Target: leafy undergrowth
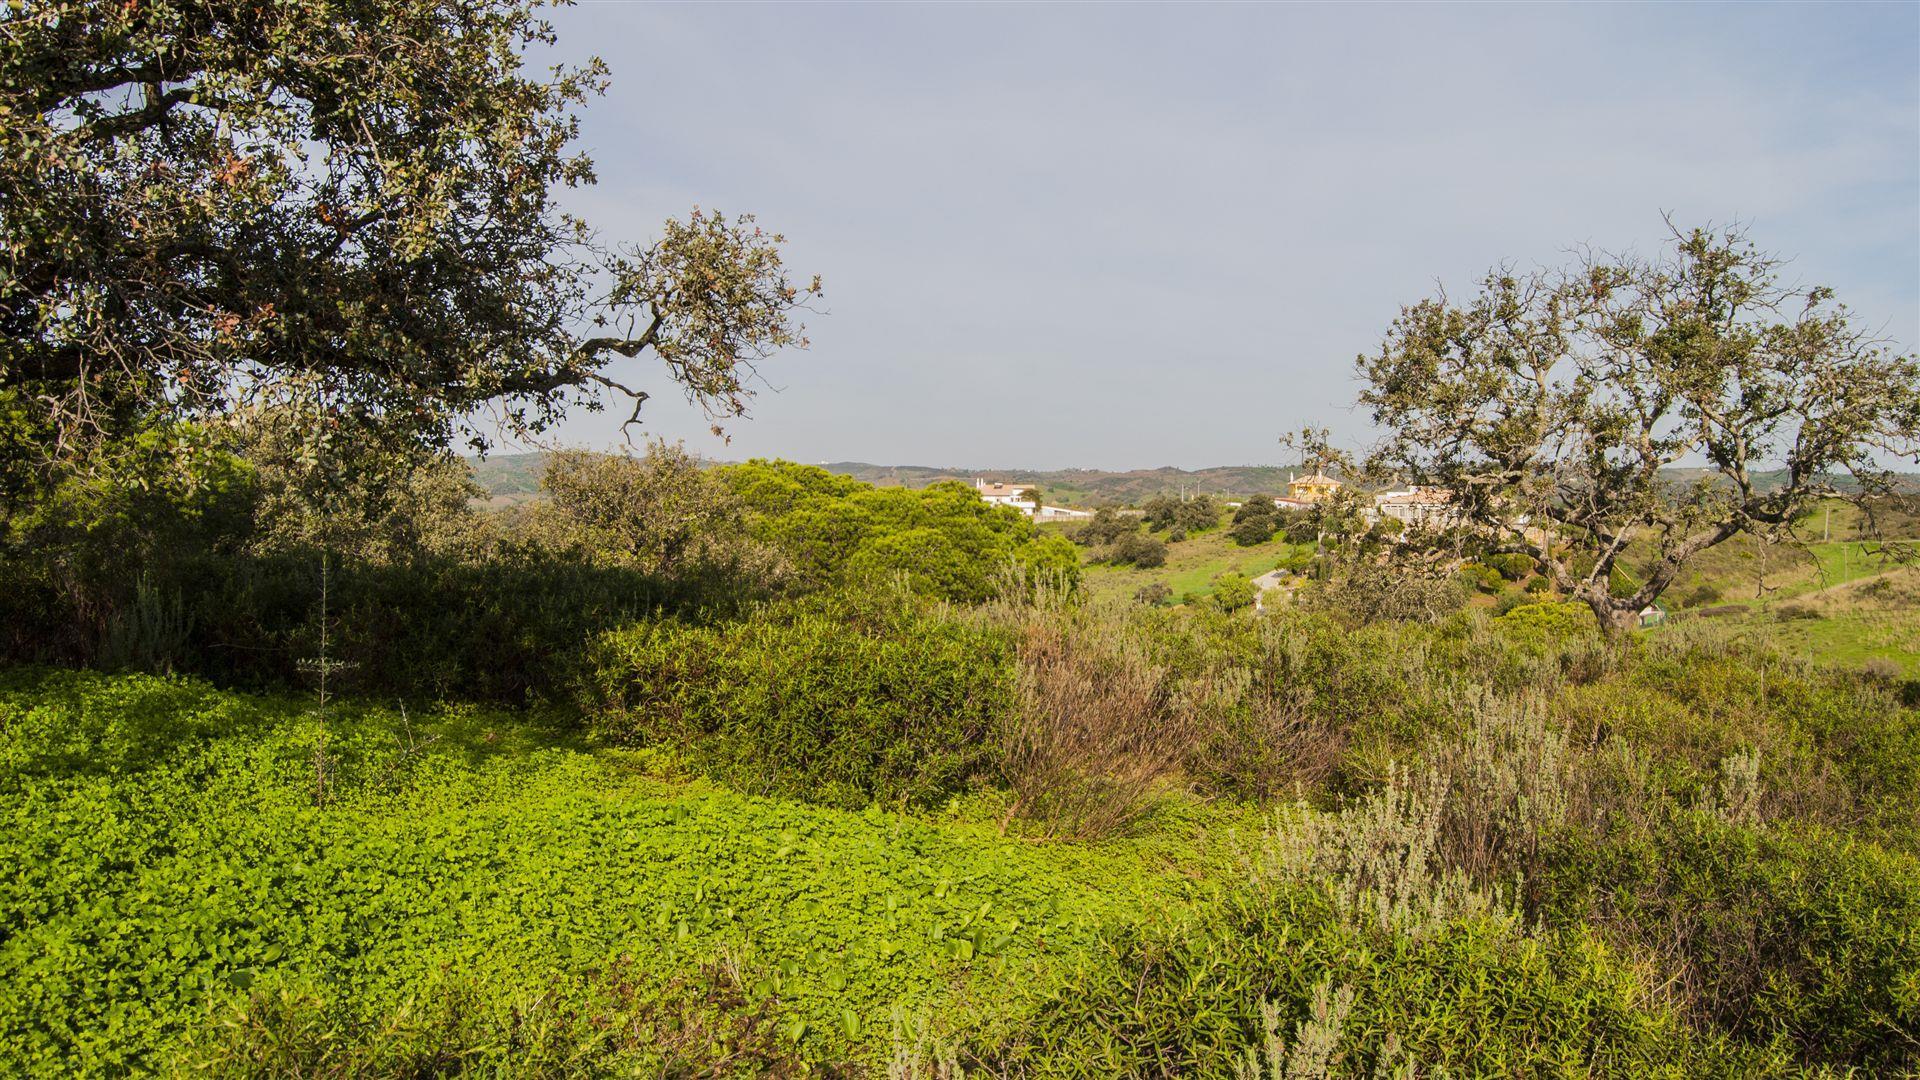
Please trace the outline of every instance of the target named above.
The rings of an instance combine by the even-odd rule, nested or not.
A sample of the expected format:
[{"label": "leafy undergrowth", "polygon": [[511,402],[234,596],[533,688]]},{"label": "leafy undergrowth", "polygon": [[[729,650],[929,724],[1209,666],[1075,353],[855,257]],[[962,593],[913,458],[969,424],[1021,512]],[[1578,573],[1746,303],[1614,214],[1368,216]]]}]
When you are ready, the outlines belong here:
[{"label": "leafy undergrowth", "polygon": [[[1132,1076],[1329,1075],[1897,1075],[1911,1068],[1920,1015],[1920,867],[1912,851],[1915,725],[1887,686],[1784,665],[1766,669],[1691,630],[1636,653],[1628,669],[1521,701],[1483,699],[1452,719],[1438,705],[1417,715],[1432,738],[1418,773],[1388,764],[1383,780],[1319,808],[1162,798],[1121,836],[1084,844],[1022,840],[1007,793],[980,788],[911,813],[752,797],[693,776],[697,760],[661,746],[607,750],[568,734],[579,717],[443,706],[418,715],[359,702],[335,707],[323,729],[308,702],[230,694],[190,680],[31,669],[0,674],[0,1075],[689,1076],[951,1076],[954,1062],[1006,1076]],[[1347,679],[1340,699],[1365,715],[1392,702]],[[1487,678],[1534,685],[1526,667],[1500,662]],[[1548,635],[1551,611],[1502,624]],[[1386,639],[1359,634],[1356,653],[1380,652]]]},{"label": "leafy undergrowth", "polygon": [[329,1073],[471,1070],[513,1061],[516,1072],[551,1057],[554,1071],[672,1070],[675,1052],[693,1053],[706,1072],[806,1070],[883,1053],[896,1015],[991,1016],[1012,1006],[1004,987],[1049,988],[1095,947],[1102,929],[1175,909],[1202,895],[1228,844],[1195,835],[1223,819],[1197,811],[1162,823],[1160,835],[1090,846],[1037,845],[1003,837],[987,822],[844,811],[748,797],[673,776],[658,756],[593,752],[522,719],[455,708],[420,717],[364,706],[335,710],[325,739],[305,704],[224,694],[188,681],[27,671],[0,683],[0,892],[0,1072],[40,1074],[159,1069]]}]

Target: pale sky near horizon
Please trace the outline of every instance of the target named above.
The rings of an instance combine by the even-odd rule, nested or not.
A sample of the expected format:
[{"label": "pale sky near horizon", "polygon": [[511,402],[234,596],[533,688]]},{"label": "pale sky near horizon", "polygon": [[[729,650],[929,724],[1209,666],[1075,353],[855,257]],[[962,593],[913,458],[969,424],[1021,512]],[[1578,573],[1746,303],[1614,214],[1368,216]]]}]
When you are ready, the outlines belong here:
[{"label": "pale sky near horizon", "polygon": [[[812,347],[765,364],[766,389],[723,445],[650,365],[646,431],[707,455],[1003,468],[1116,468],[1282,463],[1278,434],[1314,423],[1355,444],[1370,434],[1354,400],[1353,358],[1376,345],[1400,305],[1428,296],[1438,282],[1461,294],[1492,264],[1558,265],[1573,244],[1651,251],[1663,233],[1662,210],[1684,223],[1740,218],[1760,245],[1791,258],[1790,278],[1833,285],[1862,318],[1908,351],[1920,346],[1920,4],[1479,6],[664,5],[598,2],[552,13],[563,59],[598,54],[612,67],[612,89],[582,112],[582,145],[596,158],[600,184],[564,197],[610,240],[646,241],[693,205],[750,213],[787,236],[790,269],[825,277],[824,312],[807,318]],[[617,446],[620,411],[574,417],[559,438],[582,445]]]}]

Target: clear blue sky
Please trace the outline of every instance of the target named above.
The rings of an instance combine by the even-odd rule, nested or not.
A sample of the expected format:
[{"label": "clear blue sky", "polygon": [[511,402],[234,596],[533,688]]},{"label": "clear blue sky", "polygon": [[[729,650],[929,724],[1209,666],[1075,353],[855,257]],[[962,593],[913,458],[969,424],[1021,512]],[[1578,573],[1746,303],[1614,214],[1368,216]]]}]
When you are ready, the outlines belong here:
[{"label": "clear blue sky", "polygon": [[[826,278],[826,312],[808,319],[813,348],[766,365],[772,385],[724,446],[656,375],[647,429],[708,455],[994,467],[1143,467],[1280,462],[1277,434],[1312,422],[1356,442],[1369,431],[1354,408],[1353,357],[1374,347],[1397,309],[1443,284],[1460,293],[1493,263],[1557,264],[1570,245],[1650,249],[1669,210],[1685,223],[1742,218],[1762,245],[1793,258],[1792,277],[1825,284],[1907,350],[1920,344],[1920,5],[1259,6],[687,5],[588,3],[554,14],[562,58],[598,54],[612,66],[613,88],[583,113],[583,142],[598,162],[599,186],[567,197],[609,239],[646,240],[693,205],[754,214],[788,236],[791,268]],[[617,444],[616,415],[571,420],[561,437],[584,445]]]}]

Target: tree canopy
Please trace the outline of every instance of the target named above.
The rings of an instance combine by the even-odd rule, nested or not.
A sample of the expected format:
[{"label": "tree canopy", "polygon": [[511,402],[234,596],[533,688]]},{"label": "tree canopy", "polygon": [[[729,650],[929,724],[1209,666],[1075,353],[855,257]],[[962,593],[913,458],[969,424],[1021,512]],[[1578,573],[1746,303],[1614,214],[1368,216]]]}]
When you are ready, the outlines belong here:
[{"label": "tree canopy", "polygon": [[[1737,228],[1680,230],[1655,257],[1585,253],[1566,268],[1527,273],[1496,269],[1464,305],[1442,295],[1402,309],[1378,354],[1359,358],[1363,402],[1388,436],[1366,462],[1371,473],[1448,489],[1455,523],[1493,548],[1531,554],[1558,588],[1588,603],[1604,625],[1618,632],[1668,587],[1688,558],[1741,532],[1782,533],[1819,498],[1847,498],[1869,507],[1897,490],[1889,461],[1920,459],[1920,363],[1877,340],[1827,288],[1787,285],[1778,259],[1761,251]],[[1640,582],[1619,596],[1608,585],[1632,546]],[[1709,478],[1682,490],[1666,470],[1698,463],[1712,470]],[[1755,474],[1775,466],[1785,469],[1779,484],[1763,487]]]},{"label": "tree canopy", "polygon": [[196,0],[47,0],[0,14],[0,412],[34,423],[4,451],[56,460],[165,418],[216,417],[308,388],[352,424],[382,426],[435,447],[484,436],[466,420],[482,408],[513,431],[540,431],[572,403],[596,407],[609,392],[638,405],[647,397],[627,362],[648,354],[715,421],[745,413],[756,362],[803,340],[792,313],[820,288],[788,280],[776,236],[741,218],[696,209],[647,245],[610,245],[556,204],[556,190],[594,181],[592,162],[574,148],[577,107],[604,87],[602,63],[533,72],[524,54],[555,39],[530,0],[280,0],[268,4]]},{"label": "tree canopy", "polygon": [[913,591],[955,602],[981,602],[994,596],[1008,570],[1053,579],[1070,588],[1078,583],[1079,560],[1073,545],[1062,536],[1043,534],[1029,518],[1009,508],[988,505],[970,486],[954,481],[939,482],[922,489],[877,488],[809,466],[758,459],[714,470],[751,511],[753,535],[785,552],[807,578],[818,581],[903,579]]}]

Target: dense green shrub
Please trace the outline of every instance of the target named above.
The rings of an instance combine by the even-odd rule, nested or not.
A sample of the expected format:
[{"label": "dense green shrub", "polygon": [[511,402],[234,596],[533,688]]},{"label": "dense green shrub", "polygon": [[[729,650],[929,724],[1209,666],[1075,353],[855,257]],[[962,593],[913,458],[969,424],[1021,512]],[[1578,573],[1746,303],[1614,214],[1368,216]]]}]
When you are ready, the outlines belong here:
[{"label": "dense green shrub", "polygon": [[1414,753],[1429,732],[1453,723],[1453,711],[1419,630],[1390,624],[1354,628],[1321,613],[1282,607],[1254,618],[1222,611],[1213,604],[1193,603],[1173,608],[1137,607],[1101,616],[1124,621],[1119,630],[1167,670],[1184,725],[1195,741],[1187,763],[1189,780],[1210,793],[1254,799],[1293,794],[1303,785],[1310,796],[1321,783],[1346,792],[1382,775],[1386,761]]},{"label": "dense green shrub", "polygon": [[1498,593],[1494,598],[1493,610],[1496,616],[1507,614],[1516,608],[1536,601],[1537,597],[1522,590],[1506,589]]},{"label": "dense green shrub", "polygon": [[1683,633],[1664,632],[1640,644],[1615,677],[1577,697],[1584,720],[1627,736],[1692,791],[1710,784],[1727,756],[1750,749],[1758,754],[1764,813],[1768,818],[1819,823],[1909,854],[1920,855],[1920,709],[1900,701],[1893,689],[1845,669],[1825,669],[1736,638],[1734,632],[1703,627]]},{"label": "dense green shrub", "polygon": [[995,736],[1012,703],[1012,650],[1003,635],[892,593],[859,603],[843,597],[773,607],[740,621],[700,627],[670,620],[645,622],[603,635],[594,646],[590,696],[593,729],[614,742],[637,745],[664,743],[679,747],[698,765],[749,791],[789,795],[854,807],[877,800],[927,804],[992,774]]},{"label": "dense green shrub", "polygon": [[1165,542],[1140,532],[1135,531],[1122,535],[1104,554],[1107,561],[1118,564],[1129,564],[1142,569],[1156,568],[1165,565],[1167,558],[1167,546]]},{"label": "dense green shrub", "polygon": [[1499,591],[1505,579],[1500,570],[1481,562],[1476,561],[1464,564],[1457,573],[1460,580],[1483,592],[1492,593]]},{"label": "dense green shrub", "polygon": [[[170,619],[170,632],[149,636],[146,649],[126,650],[125,631],[134,624],[154,625],[154,604],[181,604],[184,591],[175,575],[178,564],[203,552],[233,552],[246,540],[254,488],[252,470],[199,427],[166,423],[97,447],[87,461],[44,474],[0,468],[0,659],[83,664],[97,662],[117,635],[122,656],[166,669],[186,662],[188,628],[185,613]],[[45,406],[23,410],[11,390],[0,396],[0,444],[18,442],[14,450],[48,433],[21,429],[46,424]],[[10,465],[38,459],[38,454],[19,454]],[[149,611],[136,615],[135,605],[144,600]]]},{"label": "dense green shrub", "polygon": [[[518,704],[565,697],[593,635],[636,618],[676,613],[689,618],[732,613],[756,595],[755,582],[656,575],[598,563],[576,555],[504,552],[483,560],[427,556],[400,563],[330,562],[325,577],[327,646],[336,691],[417,699],[443,698]],[[200,673],[226,685],[265,688],[307,687],[320,654],[322,567],[317,553],[183,559],[168,580],[182,601],[192,632],[175,668]]]},{"label": "dense green shrub", "polygon": [[[202,674],[229,685],[293,688],[319,663],[322,623],[336,689],[409,698],[447,697],[515,703],[556,696],[572,678],[585,644],[599,631],[650,613],[727,614],[790,584],[746,536],[728,494],[667,447],[642,459],[574,454],[555,503],[509,514],[481,515],[466,504],[472,488],[458,462],[409,460],[383,487],[366,477],[325,501],[278,456],[256,465],[210,449],[202,473],[168,481],[110,469],[84,482],[78,478],[0,523],[0,647],[8,658]],[[347,510],[317,504],[345,498]]]},{"label": "dense green shrub", "polygon": [[1271,539],[1282,523],[1273,499],[1265,496],[1257,496],[1242,503],[1233,516],[1233,527],[1230,534],[1237,545],[1252,546],[1265,543]]},{"label": "dense green shrub", "polygon": [[1314,563],[1317,583],[1302,596],[1311,607],[1355,623],[1408,622],[1434,623],[1459,609],[1466,602],[1461,587],[1451,580],[1428,573],[1411,572],[1365,559],[1341,562],[1328,557]]},{"label": "dense green shrub", "polygon": [[1518,582],[1535,572],[1537,564],[1533,557],[1517,552],[1508,552],[1484,556],[1478,561],[1498,571],[1502,578],[1509,582]]},{"label": "dense green shrub", "polygon": [[1137,519],[1124,518],[1114,507],[1101,507],[1095,511],[1093,518],[1070,534],[1072,541],[1086,547],[1097,547],[1114,543],[1122,537],[1137,531],[1139,523]]},{"label": "dense green shrub", "polygon": [[918,491],[877,489],[805,467],[764,461],[707,472],[676,447],[654,446],[642,457],[566,453],[553,460],[549,501],[503,512],[480,513],[467,506],[470,485],[439,459],[395,462],[379,484],[359,475],[343,497],[307,489],[328,481],[298,472],[273,445],[258,468],[212,446],[198,475],[146,477],[139,447],[7,513],[0,526],[0,655],[13,659],[194,672],[234,685],[293,688],[318,662],[323,615],[338,688],[350,692],[521,703],[552,697],[574,677],[585,642],[614,625],[665,614],[695,620],[730,616],[756,602],[813,587],[875,588],[902,580],[919,593],[968,603],[992,598],[1010,569],[1072,588],[1080,571],[1072,544],[952,483]]},{"label": "dense green shrub", "polygon": [[1556,854],[1550,872],[1539,882],[1542,911],[1558,924],[1602,926],[1642,948],[1665,954],[1700,1020],[1764,1047],[1786,1038],[1808,1062],[1862,1068],[1886,1076],[1920,1065],[1920,861],[1813,828],[1766,829],[1724,821],[1707,813],[1683,813],[1653,829],[1629,830],[1597,844],[1573,844]]},{"label": "dense green shrub", "polygon": [[1238,546],[1255,546],[1269,542],[1276,532],[1276,522],[1272,515],[1249,518],[1234,525],[1230,533],[1231,537]]},{"label": "dense green shrub", "polygon": [[1524,602],[1500,614],[1494,621],[1494,626],[1508,639],[1536,649],[1552,649],[1585,639],[1591,639],[1598,631],[1598,624],[1589,607],[1577,602],[1548,602]]},{"label": "dense green shrub", "polygon": [[1142,585],[1134,594],[1134,600],[1139,603],[1151,606],[1163,606],[1171,600],[1173,590],[1164,582],[1155,581]]},{"label": "dense green shrub", "polygon": [[1189,534],[1210,529],[1219,523],[1221,511],[1214,499],[1205,493],[1186,498],[1169,495],[1160,495],[1148,500],[1143,507],[1143,518],[1148,528],[1154,530],[1178,528]]},{"label": "dense green shrub", "polygon": [[1211,602],[1222,611],[1231,612],[1251,606],[1257,598],[1257,589],[1246,576],[1233,570],[1216,576],[1211,583],[1212,589]]}]

